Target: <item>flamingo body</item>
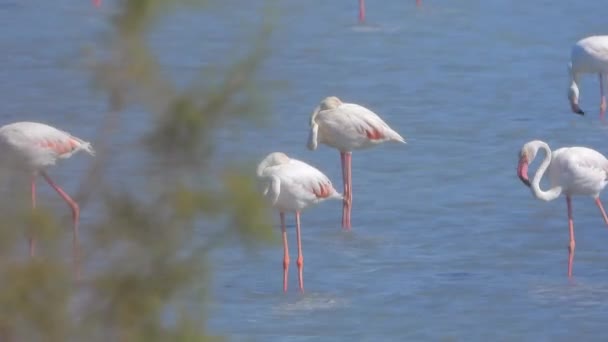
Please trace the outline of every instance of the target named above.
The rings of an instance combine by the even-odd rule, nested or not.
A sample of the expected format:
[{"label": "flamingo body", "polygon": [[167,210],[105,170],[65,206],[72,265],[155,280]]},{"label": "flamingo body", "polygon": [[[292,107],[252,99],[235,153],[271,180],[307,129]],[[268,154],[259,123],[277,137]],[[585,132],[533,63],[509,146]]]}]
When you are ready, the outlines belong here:
[{"label": "flamingo body", "polygon": [[366,149],[387,142],[405,143],[404,138],[386,124],[377,114],[366,108],[356,104],[344,103],[334,95],[324,99],[311,115],[309,136],[307,146],[311,150],[315,150],[319,143],[338,149],[341,153],[344,190],[344,198],[342,222],[342,228],[351,229],[350,215],[352,202],[351,155],[352,150]]},{"label": "flamingo body", "polygon": [[[78,228],[80,210],[77,203],[47,175],[45,170],[56,163],[57,159],[66,159],[80,151],[84,151],[91,155],[95,154],[91,144],[68,133],[45,124],[33,122],[17,122],[0,127],[0,154],[4,159],[4,165],[28,172],[31,176],[31,185],[32,207],[36,208],[36,189],[35,180],[39,173],[56,191],[71,208],[73,217],[73,228],[74,236],[73,241],[74,255],[77,260]],[[34,256],[34,239],[30,236],[30,255]]]},{"label": "flamingo body", "polygon": [[584,111],[579,107],[579,79],[581,74],[590,73],[594,73],[599,75],[601,100],[600,105],[600,117],[604,119],[606,108],[606,98],[608,95],[608,34],[601,36],[592,36],[581,39],[572,47],[571,54],[571,61],[569,65],[569,69],[571,81],[568,93],[568,97],[570,102],[572,111],[577,114],[584,115]]},{"label": "flamingo body", "polygon": [[556,150],[552,152],[552,158],[548,170],[551,187],[561,186],[563,194],[572,196],[577,195],[590,196],[596,198],[606,185],[607,183],[608,160],[600,153],[592,149],[584,147],[564,147]]},{"label": "flamingo body", "polygon": [[288,212],[294,212],[296,216],[296,228],[298,251],[299,288],[303,292],[303,257],[301,245],[300,222],[300,212],[310,206],[329,199],[343,199],[341,195],[335,190],[329,178],[313,166],[298,160],[290,158],[285,154],[280,152],[274,152],[264,158],[257,168],[257,176],[264,184],[264,195],[280,213],[284,250],[284,269],[283,286],[285,293],[287,289],[287,278],[289,262],[289,257],[284,214]]},{"label": "flamingo body", "polygon": [[[563,194],[567,201],[570,236],[569,253],[568,274],[571,278],[575,244],[572,211],[571,196],[579,195],[590,196],[594,198],[605,222],[608,226],[608,217],[599,198],[600,193],[608,183],[608,159],[600,153],[592,149],[584,147],[567,147],[552,151],[546,143],[538,140],[534,140],[525,144],[520,153],[520,158],[518,166],[518,175],[522,182],[529,187],[536,198],[546,201],[551,201]],[[546,155],[534,176],[531,183],[528,177],[528,165],[534,160],[539,149],[543,149]],[[548,169],[551,188],[546,191],[540,189],[540,181]]]},{"label": "flamingo body", "polygon": [[45,169],[50,166],[54,165],[58,159],[66,159],[80,151],[85,151],[94,156],[94,151],[89,143],[82,140],[68,133],[42,123],[30,122],[17,122],[0,127],[0,147],[5,158],[7,153],[18,163],[20,167],[25,167],[31,171],[36,171]]}]

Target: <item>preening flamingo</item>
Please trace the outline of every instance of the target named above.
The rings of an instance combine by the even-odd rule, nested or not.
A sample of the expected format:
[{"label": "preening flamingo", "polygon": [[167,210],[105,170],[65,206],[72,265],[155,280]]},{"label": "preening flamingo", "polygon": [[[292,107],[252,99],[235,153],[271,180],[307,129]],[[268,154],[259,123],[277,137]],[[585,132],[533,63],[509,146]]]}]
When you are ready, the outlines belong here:
[{"label": "preening flamingo", "polygon": [[275,152],[266,156],[257,167],[257,176],[265,185],[264,194],[270,201],[273,206],[279,210],[280,216],[284,251],[283,266],[283,290],[287,292],[288,276],[288,268],[290,262],[285,222],[285,212],[295,212],[296,228],[296,234],[298,253],[297,264],[298,270],[299,288],[303,292],[303,256],[301,243],[300,220],[300,212],[310,205],[319,203],[327,199],[343,199],[341,195],[333,187],[331,181],[322,172],[306,163],[288,157],[285,153]]},{"label": "preening flamingo", "polygon": [[310,122],[310,132],[307,146],[311,150],[315,150],[319,142],[340,150],[344,190],[342,228],[351,229],[352,185],[351,159],[353,150],[364,149],[389,141],[405,143],[404,138],[386,124],[378,115],[366,108],[356,104],[344,103],[334,95],[324,99],[311,115]]},{"label": "preening flamingo", "polygon": [[569,71],[571,80],[568,95],[572,111],[577,114],[584,115],[584,111],[579,107],[579,79],[581,74],[586,73],[596,73],[599,75],[600,87],[600,119],[604,120],[606,109],[606,98],[608,95],[608,35],[601,36],[592,36],[579,40],[573,47],[571,53],[571,61],[569,65]]},{"label": "preening flamingo", "polygon": [[[8,166],[14,166],[21,170],[28,172],[31,176],[31,189],[32,207],[36,208],[36,177],[39,173],[71,208],[73,219],[73,240],[74,252],[76,253],[78,240],[79,206],[74,200],[49,177],[45,170],[56,163],[57,159],[65,159],[80,151],[84,151],[93,156],[94,151],[90,143],[84,141],[68,133],[42,123],[30,122],[17,122],[0,127],[0,153]],[[34,238],[30,236],[29,241],[30,256],[35,255],[35,243]]]},{"label": "preening flamingo", "polygon": [[[569,246],[568,277],[571,277],[575,246],[574,228],[572,212],[571,195],[584,195],[593,197],[601,213],[606,224],[608,224],[608,218],[599,197],[599,193],[603,190],[608,182],[608,160],[600,153],[592,149],[584,147],[563,147],[552,152],[547,143],[535,139],[525,144],[520,152],[517,173],[522,182],[531,189],[532,193],[536,198],[546,201],[554,200],[562,194],[566,195],[569,227]],[[528,176],[528,166],[534,159],[539,149],[543,149],[546,155],[530,183]],[[540,181],[548,168],[551,187],[547,192],[540,189]]]}]

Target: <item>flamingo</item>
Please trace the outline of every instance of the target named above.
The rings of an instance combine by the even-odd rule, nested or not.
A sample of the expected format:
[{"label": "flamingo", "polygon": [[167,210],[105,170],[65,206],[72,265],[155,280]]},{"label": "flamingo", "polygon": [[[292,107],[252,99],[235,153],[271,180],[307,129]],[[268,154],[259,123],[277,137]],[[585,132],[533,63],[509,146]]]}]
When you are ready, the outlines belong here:
[{"label": "flamingo", "polygon": [[[572,213],[571,195],[584,195],[593,197],[599,209],[606,224],[608,225],[608,218],[599,197],[599,193],[603,190],[608,182],[608,159],[600,153],[592,149],[584,147],[566,147],[558,149],[552,152],[547,143],[539,140],[527,142],[520,151],[517,172],[522,182],[531,189],[532,193],[536,198],[546,201],[554,200],[562,194],[566,196],[569,227],[569,244],[568,277],[572,277],[572,268],[575,246],[574,227]],[[545,157],[534,176],[531,183],[528,178],[528,166],[534,159],[539,149],[545,150]],[[548,168],[551,187],[547,192],[540,189],[540,181]]]},{"label": "flamingo", "polygon": [[290,262],[285,222],[285,212],[295,212],[296,228],[296,235],[298,252],[297,265],[298,269],[299,289],[303,293],[303,258],[301,242],[300,221],[300,212],[312,204],[316,204],[328,199],[342,199],[342,195],[335,190],[330,180],[320,171],[307,163],[288,157],[285,153],[275,152],[266,156],[257,167],[257,176],[264,183],[265,187],[263,194],[269,199],[273,207],[277,208],[280,213],[280,217],[284,251],[283,266],[283,291],[287,292],[288,267]]},{"label": "flamingo", "polygon": [[351,150],[364,149],[389,141],[405,143],[404,138],[386,124],[378,115],[366,108],[356,104],[344,103],[338,98],[333,95],[324,99],[311,115],[310,122],[310,130],[307,148],[315,151],[319,142],[340,150],[344,190],[342,228],[351,229],[352,185],[351,161],[352,157]]},{"label": "flamingo", "polygon": [[584,115],[584,111],[579,106],[579,78],[582,73],[596,73],[599,75],[601,100],[600,101],[600,119],[604,121],[606,109],[606,98],[608,95],[608,34],[601,36],[592,36],[581,39],[573,46],[571,53],[571,61],[569,64],[569,71],[571,80],[568,95],[572,111],[577,114]]},{"label": "flamingo", "polygon": [[[365,0],[359,0],[359,24],[364,24],[365,22]],[[423,0],[416,0],[416,4],[417,6],[421,6],[422,2],[421,1]]]},{"label": "flamingo", "polygon": [[[79,206],[72,198],[49,177],[45,170],[56,163],[57,159],[65,159],[80,151],[84,151],[93,156],[95,153],[90,143],[82,140],[68,133],[45,124],[33,122],[17,122],[0,127],[0,152],[9,166],[15,166],[21,170],[27,171],[31,176],[31,191],[32,207],[36,208],[36,178],[39,173],[71,208],[73,220],[73,240],[74,252],[77,248],[79,216]],[[35,244],[34,237],[29,237],[29,247],[30,257],[35,255]]]}]

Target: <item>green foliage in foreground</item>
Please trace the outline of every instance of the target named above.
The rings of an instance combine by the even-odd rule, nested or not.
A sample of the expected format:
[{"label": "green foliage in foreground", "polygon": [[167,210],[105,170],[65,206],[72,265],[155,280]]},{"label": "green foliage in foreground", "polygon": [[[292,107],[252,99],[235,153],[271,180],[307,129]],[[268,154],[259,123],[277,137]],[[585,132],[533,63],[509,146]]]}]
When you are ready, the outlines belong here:
[{"label": "green foliage in foreground", "polygon": [[[201,77],[186,87],[177,87],[160,64],[147,43],[156,24],[180,10],[213,11],[226,17],[230,10],[193,1],[125,0],[120,3],[119,11],[110,18],[113,29],[99,47],[104,56],[93,68],[96,88],[109,96],[109,107],[94,143],[98,155],[93,159],[80,191],[75,197],[85,213],[93,204],[100,208],[91,219],[81,224],[82,253],[85,267],[82,278],[75,282],[66,241],[70,240],[66,212],[48,209],[48,203],[39,203],[39,208],[33,214],[26,199],[16,208],[2,209],[3,218],[0,229],[0,341],[210,341],[220,339],[207,334],[205,323],[205,305],[211,273],[209,252],[226,241],[240,241],[246,244],[271,241],[272,237],[266,209],[260,201],[252,175],[244,172],[243,162],[225,157],[213,163],[215,132],[237,120],[255,120],[261,109],[262,87],[256,79],[256,72],[265,56],[270,27],[265,23],[245,41],[251,42],[250,51],[237,60],[216,79],[201,73]],[[140,164],[134,164],[127,174],[138,175],[136,191],[111,182],[107,177],[117,168],[109,154],[116,137],[130,133],[119,126],[133,108],[145,109],[150,129],[121,152],[148,158]],[[30,260],[22,253],[26,246],[23,231],[34,232],[39,242],[38,256]],[[26,187],[15,187],[15,194]]]}]

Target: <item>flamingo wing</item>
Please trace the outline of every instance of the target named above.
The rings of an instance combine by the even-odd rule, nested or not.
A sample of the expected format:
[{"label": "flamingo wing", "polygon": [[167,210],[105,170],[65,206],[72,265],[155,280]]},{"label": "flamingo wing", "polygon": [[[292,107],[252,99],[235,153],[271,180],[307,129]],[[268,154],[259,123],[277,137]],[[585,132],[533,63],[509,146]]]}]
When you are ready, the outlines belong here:
[{"label": "flamingo wing", "polygon": [[600,153],[592,149],[581,147],[571,147],[559,149],[555,151],[551,167],[558,169],[553,171],[555,178],[555,173],[558,172],[559,181],[561,185],[565,187],[572,193],[586,194],[593,193],[599,193],[607,183],[608,179],[608,160]]},{"label": "flamingo wing", "polygon": [[339,113],[338,117],[343,117],[354,129],[358,133],[363,135],[370,140],[391,140],[405,142],[403,138],[398,133],[393,130],[376,114],[372,111],[360,105],[348,103],[344,103],[335,110]]},{"label": "flamingo wing", "polygon": [[306,163],[292,158],[287,166],[291,169],[294,181],[301,186],[302,189],[310,193],[319,199],[323,199],[331,197],[340,197],[340,194],[337,193],[328,177],[316,168]]}]

